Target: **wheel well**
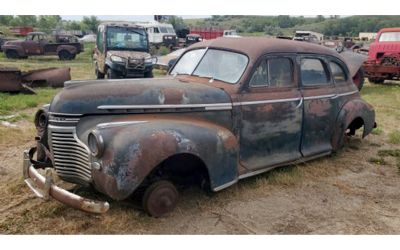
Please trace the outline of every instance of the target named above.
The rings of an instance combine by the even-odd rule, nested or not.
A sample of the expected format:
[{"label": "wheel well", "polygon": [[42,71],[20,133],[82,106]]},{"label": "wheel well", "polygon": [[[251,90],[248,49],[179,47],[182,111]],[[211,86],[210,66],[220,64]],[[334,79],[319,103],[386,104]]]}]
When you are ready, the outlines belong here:
[{"label": "wheel well", "polygon": [[355,118],[352,122],[351,122],[347,128],[346,134],[347,133],[349,135],[355,135],[355,131],[360,128],[364,126],[364,122],[362,118],[360,117]]},{"label": "wheel well", "polygon": [[186,153],[182,153],[171,156],[159,164],[152,172],[148,177],[149,181],[156,179],[162,179],[167,178],[172,181],[176,184],[186,186],[198,185],[199,187],[210,189],[209,180],[209,176],[207,168],[205,164],[198,156],[191,154]]}]

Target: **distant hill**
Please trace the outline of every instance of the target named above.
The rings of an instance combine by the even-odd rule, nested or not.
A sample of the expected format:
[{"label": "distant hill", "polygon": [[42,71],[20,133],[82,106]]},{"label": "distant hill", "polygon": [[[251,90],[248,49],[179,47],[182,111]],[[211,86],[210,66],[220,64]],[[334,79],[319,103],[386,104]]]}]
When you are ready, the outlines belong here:
[{"label": "distant hill", "polygon": [[345,17],[335,16],[325,17],[321,15],[315,17],[291,16],[250,16],[234,15],[219,16],[215,15],[210,18],[202,19],[184,19],[184,23],[190,27],[220,27],[226,29],[235,29],[242,33],[248,34],[255,33],[259,35],[293,35],[295,30],[309,30],[319,32],[328,35],[351,36],[358,36],[359,32],[376,32],[380,29],[386,27],[400,27],[400,16],[353,16]]}]

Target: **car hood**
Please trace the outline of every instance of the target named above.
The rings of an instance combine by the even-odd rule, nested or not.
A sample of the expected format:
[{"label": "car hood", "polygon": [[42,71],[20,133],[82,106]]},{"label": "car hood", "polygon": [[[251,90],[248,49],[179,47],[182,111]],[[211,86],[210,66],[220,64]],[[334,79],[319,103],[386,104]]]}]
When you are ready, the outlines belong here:
[{"label": "car hood", "polygon": [[136,51],[121,51],[111,50],[107,52],[107,57],[116,56],[122,57],[128,59],[128,58],[133,59],[141,59],[148,58],[151,56],[150,54],[146,52]]},{"label": "car hood", "polygon": [[49,111],[54,113],[75,114],[127,113],[141,113],[150,112],[154,113],[168,110],[168,112],[180,111],[184,110],[189,111],[193,108],[199,111],[210,109],[231,109],[231,101],[230,97],[224,90],[211,86],[199,83],[191,82],[170,77],[163,78],[141,79],[105,80],[98,80],[73,82],[66,82],[66,87],[53,98]]},{"label": "car hood", "polygon": [[15,40],[11,41],[8,41],[3,44],[5,45],[20,45],[26,40]]}]

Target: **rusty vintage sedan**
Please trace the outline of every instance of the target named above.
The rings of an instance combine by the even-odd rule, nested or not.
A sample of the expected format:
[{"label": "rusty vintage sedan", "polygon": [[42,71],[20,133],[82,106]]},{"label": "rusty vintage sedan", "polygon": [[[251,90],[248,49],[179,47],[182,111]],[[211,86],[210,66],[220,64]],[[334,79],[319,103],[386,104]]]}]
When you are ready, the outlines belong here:
[{"label": "rusty vintage sedan", "polygon": [[187,185],[195,184],[216,192],[235,184],[238,180],[259,174],[277,167],[328,155],[342,147],[347,136],[354,135],[357,129],[363,128],[362,137],[367,136],[376,125],[373,107],[361,99],[358,89],[352,82],[348,65],[338,53],[322,46],[293,41],[262,38],[220,38],[194,44],[182,55],[166,77],[149,79],[75,81],[66,83],[64,89],[55,96],[50,105],[45,106],[37,112],[35,122],[38,131],[37,146],[24,152],[24,176],[29,187],[39,196],[45,198],[51,197],[73,207],[90,212],[101,213],[110,209],[107,202],[84,198],[57,186],[53,181],[54,171],[61,180],[85,186],[90,186],[115,200],[122,200],[132,197],[139,197],[145,211],[156,218],[173,210],[178,200],[178,189]]}]

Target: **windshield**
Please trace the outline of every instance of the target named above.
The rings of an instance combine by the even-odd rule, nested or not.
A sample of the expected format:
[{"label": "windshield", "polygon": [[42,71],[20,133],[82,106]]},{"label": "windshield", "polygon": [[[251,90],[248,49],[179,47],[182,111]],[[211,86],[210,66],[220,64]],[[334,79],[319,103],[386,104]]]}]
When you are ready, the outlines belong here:
[{"label": "windshield", "polygon": [[380,42],[391,41],[400,41],[400,32],[385,32],[383,33],[382,33],[379,39]]},{"label": "windshield", "polygon": [[126,27],[109,27],[107,30],[107,48],[111,50],[115,49],[116,50],[129,50],[148,51],[148,45],[146,32],[144,30]]},{"label": "windshield", "polygon": [[171,74],[184,74],[210,78],[223,81],[234,84],[239,80],[245,69],[249,59],[244,55],[238,53],[220,50],[210,49],[196,49],[188,52],[182,56],[171,72]]}]

